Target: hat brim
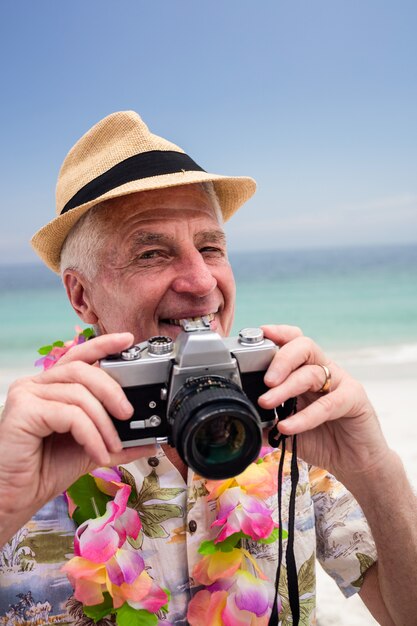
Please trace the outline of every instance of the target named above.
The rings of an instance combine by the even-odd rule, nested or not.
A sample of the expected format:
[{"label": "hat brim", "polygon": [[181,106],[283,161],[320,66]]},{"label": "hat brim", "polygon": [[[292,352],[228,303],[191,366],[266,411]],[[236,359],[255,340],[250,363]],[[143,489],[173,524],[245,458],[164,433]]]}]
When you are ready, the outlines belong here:
[{"label": "hat brim", "polygon": [[31,244],[36,252],[50,269],[59,274],[60,270],[60,259],[62,247],[68,234],[77,221],[92,207],[104,201],[134,193],[183,185],[205,182],[212,182],[218,197],[224,221],[228,220],[254,193],[256,189],[256,182],[251,177],[229,177],[212,174],[202,171],[185,171],[185,172],[161,175],[132,181],[115,188],[108,192],[63,214],[56,217],[50,222],[39,230],[31,239]]}]

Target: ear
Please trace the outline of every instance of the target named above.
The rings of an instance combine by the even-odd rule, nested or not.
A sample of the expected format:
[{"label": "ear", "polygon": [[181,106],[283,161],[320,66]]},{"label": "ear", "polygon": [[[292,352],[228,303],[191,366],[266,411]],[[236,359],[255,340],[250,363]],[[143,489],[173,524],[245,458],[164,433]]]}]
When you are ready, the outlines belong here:
[{"label": "ear", "polygon": [[95,324],[98,322],[98,318],[94,310],[90,295],[90,291],[88,281],[78,272],[74,270],[66,270],[63,277],[63,281],[67,294],[69,300],[73,308],[82,321],[88,324]]}]

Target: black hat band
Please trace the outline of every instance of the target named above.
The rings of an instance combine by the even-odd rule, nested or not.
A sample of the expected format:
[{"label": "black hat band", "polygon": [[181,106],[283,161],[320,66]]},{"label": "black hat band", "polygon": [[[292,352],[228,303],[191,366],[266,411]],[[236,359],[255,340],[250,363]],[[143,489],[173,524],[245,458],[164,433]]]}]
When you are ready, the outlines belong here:
[{"label": "black hat band", "polygon": [[74,208],[98,198],[113,189],[132,181],[163,175],[188,171],[205,171],[186,154],[179,152],[154,150],[135,155],[124,160],[114,166],[85,185],[69,200],[61,211],[61,215]]}]

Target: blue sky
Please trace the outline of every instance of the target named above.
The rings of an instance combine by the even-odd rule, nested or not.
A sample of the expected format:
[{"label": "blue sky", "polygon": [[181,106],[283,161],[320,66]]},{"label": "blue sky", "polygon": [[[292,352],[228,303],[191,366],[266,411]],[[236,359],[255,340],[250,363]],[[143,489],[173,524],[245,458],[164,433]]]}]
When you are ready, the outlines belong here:
[{"label": "blue sky", "polygon": [[194,0],[127,0],[15,1],[0,4],[1,124],[0,162],[2,183],[0,235],[0,262],[36,260],[28,244],[31,234],[54,216],[54,186],[61,162],[72,144],[99,119],[116,110],[133,109],[139,112],[153,131],[181,145],[205,169],[225,174],[250,175],[258,180],[258,194],[228,223],[227,232],[231,249],[320,247],[348,244],[417,242],[417,5],[414,0],[263,0],[214,0],[205,3]]}]

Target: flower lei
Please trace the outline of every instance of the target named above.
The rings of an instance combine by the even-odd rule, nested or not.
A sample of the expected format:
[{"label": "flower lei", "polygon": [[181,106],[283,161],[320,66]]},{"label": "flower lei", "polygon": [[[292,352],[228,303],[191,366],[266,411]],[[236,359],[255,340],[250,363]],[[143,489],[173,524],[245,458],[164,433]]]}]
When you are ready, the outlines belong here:
[{"label": "flower lei", "polygon": [[[74,540],[74,557],[63,567],[74,589],[74,597],[83,604],[83,612],[95,622],[114,613],[118,626],[170,624],[166,620],[170,595],[169,591],[157,585],[148,573],[143,559],[139,552],[144,532],[138,512],[129,506],[132,487],[124,482],[121,469],[115,467],[98,469],[78,479],[66,492],[69,514],[78,525]],[[267,626],[274,599],[274,585],[266,578],[248,549],[248,543],[268,544],[277,540],[279,526],[273,521],[271,508],[265,504],[265,499],[277,493],[276,463],[271,448],[263,448],[260,457],[236,477],[219,481],[207,480],[205,484],[208,493],[207,500],[215,502],[216,518],[210,526],[216,534],[214,539],[203,541],[198,551],[203,556],[192,572],[192,579],[201,586],[188,605],[187,619],[190,626]],[[68,350],[95,335],[92,329],[77,329],[77,334],[72,342],[56,342],[39,350],[43,357],[35,363],[46,369],[54,365]],[[282,529],[282,538],[288,534]]]},{"label": "flower lei", "polygon": [[42,356],[35,362],[34,366],[42,366],[44,370],[47,370],[54,365],[65,354],[73,347],[86,341],[95,335],[93,328],[87,328],[83,330],[77,326],[76,329],[76,335],[73,340],[64,342],[59,340],[50,345],[46,345],[38,349],[38,353]]},{"label": "flower lei", "polygon": [[114,613],[116,617],[116,623],[120,626],[128,626],[140,624],[152,626],[160,623],[158,618],[162,618],[168,612],[169,591],[158,586],[147,572],[144,561],[138,549],[141,544],[142,525],[137,511],[128,506],[131,486],[122,481],[122,472],[117,467],[107,468],[98,469],[82,477],[68,489],[66,494],[70,514],[77,523],[81,522],[76,531],[74,541],[74,556],[63,568],[74,589],[74,597],[83,604],[83,612],[95,622]]},{"label": "flower lei", "polygon": [[[257,461],[251,464],[238,476],[220,481],[206,480],[207,500],[216,502],[216,518],[210,527],[219,530],[215,538],[201,544],[198,551],[204,558],[194,567],[193,580],[205,587],[194,595],[188,606],[187,618],[190,626],[235,626],[239,625],[258,626],[267,626],[273,603],[275,590],[273,585],[262,572],[246,546],[251,541],[261,544],[268,544],[276,541],[278,536],[278,525],[273,521],[271,508],[265,504],[265,499],[277,493],[277,471],[272,448],[263,448]],[[282,529],[282,536],[286,537],[287,533]]]}]

